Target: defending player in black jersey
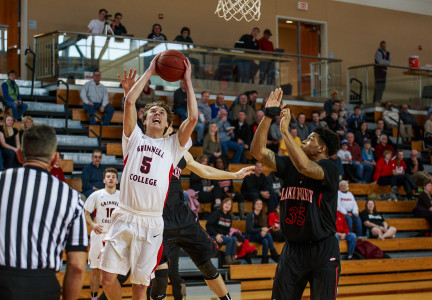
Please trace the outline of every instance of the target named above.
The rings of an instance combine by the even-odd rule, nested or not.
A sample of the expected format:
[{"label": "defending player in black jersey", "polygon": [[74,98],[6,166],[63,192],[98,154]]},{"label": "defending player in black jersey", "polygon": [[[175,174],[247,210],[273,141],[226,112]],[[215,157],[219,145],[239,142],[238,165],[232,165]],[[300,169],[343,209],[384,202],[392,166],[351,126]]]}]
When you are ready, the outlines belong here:
[{"label": "defending player in black jersey", "polygon": [[[276,89],[270,96],[265,109],[266,116],[261,122],[255,134],[251,147],[252,155],[266,166],[277,172],[277,176],[283,180],[282,193],[280,203],[280,220],[281,229],[287,240],[280,256],[273,285],[272,300],[300,299],[308,282],[310,282],[312,300],[318,300],[335,299],[340,271],[340,259],[339,246],[335,237],[336,229],[335,225],[337,205],[338,175],[338,167],[327,158],[337,152],[339,145],[339,137],[329,129],[317,128],[302,144],[301,149],[288,132],[291,114],[288,108],[281,109],[282,89]],[[280,156],[266,148],[267,134],[273,117],[280,114],[282,118],[280,128],[289,156]]]}]

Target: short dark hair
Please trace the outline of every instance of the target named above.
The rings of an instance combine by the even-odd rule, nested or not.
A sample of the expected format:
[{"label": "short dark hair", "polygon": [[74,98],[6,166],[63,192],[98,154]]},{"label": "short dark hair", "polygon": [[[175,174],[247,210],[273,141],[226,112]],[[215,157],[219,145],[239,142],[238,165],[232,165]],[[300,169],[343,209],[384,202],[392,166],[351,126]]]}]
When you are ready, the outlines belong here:
[{"label": "short dark hair", "polygon": [[123,17],[122,13],[118,12],[116,13],[115,13],[114,17],[115,19],[118,15],[119,16]]},{"label": "short dark hair", "polygon": [[94,149],[92,152],[92,156],[96,153],[104,154],[102,152],[102,150],[98,149]]},{"label": "short dark hair", "polygon": [[24,131],[22,142],[22,154],[25,161],[33,159],[41,160],[48,163],[52,156],[56,152],[57,146],[57,141],[56,134],[55,130],[51,127],[46,125],[35,125]]},{"label": "short dark hair", "polygon": [[301,114],[302,115],[306,116],[305,113],[301,112],[298,114],[298,116],[299,118]]},{"label": "short dark hair", "polygon": [[313,111],[311,115],[313,116],[314,114],[318,114],[319,116],[319,112],[317,111]]},{"label": "short dark hair", "polygon": [[162,31],[162,27],[159,23],[155,23],[154,25],[153,23],[152,30],[153,34],[154,32],[154,28],[155,26],[159,26],[160,30],[161,31]]},{"label": "short dark hair", "polygon": [[238,233],[234,233],[233,235],[237,240],[238,242],[243,243],[244,241],[244,239],[242,235]]},{"label": "short dark hair", "polygon": [[14,70],[12,69],[7,72],[7,76],[9,76],[11,74],[16,74],[18,73]]},{"label": "short dark hair", "polygon": [[[146,104],[145,109],[143,116],[143,120],[146,120],[147,115],[149,110],[153,107],[156,106],[161,107],[166,111],[167,115],[168,128],[167,127],[164,131],[164,135],[168,129],[170,125],[171,127],[173,117],[173,113],[171,109],[165,102],[161,101],[159,101],[155,102]],[[144,124],[143,129],[144,134],[146,130],[146,125]]]},{"label": "short dark hair", "polygon": [[188,37],[190,34],[190,28],[186,27],[182,27],[181,31],[180,32],[181,35],[184,31],[187,31],[188,33]]},{"label": "short dark hair", "polygon": [[333,100],[333,104],[338,103],[340,104],[340,101],[339,100],[335,100],[334,102]]},{"label": "short dark hair", "polygon": [[354,110],[358,109],[362,109],[361,108],[360,106],[356,106],[355,105]]},{"label": "short dark hair", "polygon": [[338,134],[337,134],[333,131],[327,128],[320,127],[316,127],[314,131],[318,135],[321,142],[325,145],[327,150],[326,153],[329,157],[333,155],[339,150],[340,146],[340,138]]},{"label": "short dark hair", "polygon": [[381,45],[386,43],[387,42],[383,40],[380,42],[380,47]]},{"label": "short dark hair", "polygon": [[102,12],[106,12],[104,13],[108,14],[108,11],[105,9],[103,8],[99,10],[99,14]]},{"label": "short dark hair", "polygon": [[252,30],[252,31],[257,30],[258,30],[259,33],[260,31],[261,30],[257,27],[254,27]]},{"label": "short dark hair", "polygon": [[117,169],[113,168],[114,167],[110,167],[105,169],[103,174],[103,178],[105,178],[106,174],[109,173],[114,173],[116,176],[118,180],[118,173]]}]

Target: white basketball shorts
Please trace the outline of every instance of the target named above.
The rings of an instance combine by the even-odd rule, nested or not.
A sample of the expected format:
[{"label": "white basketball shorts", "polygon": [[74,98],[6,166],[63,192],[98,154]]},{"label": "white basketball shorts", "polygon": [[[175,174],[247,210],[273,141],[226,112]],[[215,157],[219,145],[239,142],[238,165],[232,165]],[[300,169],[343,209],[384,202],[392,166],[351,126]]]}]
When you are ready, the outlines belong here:
[{"label": "white basketball shorts", "polygon": [[103,248],[103,242],[105,235],[105,233],[97,234],[92,230],[90,236],[90,247],[88,255],[88,265],[89,263],[91,269],[100,268],[100,258],[101,252]]},{"label": "white basketball shorts", "polygon": [[151,275],[158,264],[162,255],[163,228],[164,224],[163,222],[162,213],[144,212],[134,210],[119,204],[119,208],[115,209],[112,214],[111,225],[105,236],[105,245],[102,251],[100,269],[109,273],[125,275],[131,270],[130,281],[134,284],[140,284],[148,286],[150,282]]}]

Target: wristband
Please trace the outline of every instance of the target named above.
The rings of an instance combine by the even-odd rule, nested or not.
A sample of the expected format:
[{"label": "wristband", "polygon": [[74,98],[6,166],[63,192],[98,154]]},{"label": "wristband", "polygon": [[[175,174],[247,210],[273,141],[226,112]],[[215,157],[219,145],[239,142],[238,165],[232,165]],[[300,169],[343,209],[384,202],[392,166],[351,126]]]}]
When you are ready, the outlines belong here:
[{"label": "wristband", "polygon": [[265,116],[272,118],[273,118],[280,115],[281,111],[281,108],[279,107],[267,107],[269,108],[265,108]]}]

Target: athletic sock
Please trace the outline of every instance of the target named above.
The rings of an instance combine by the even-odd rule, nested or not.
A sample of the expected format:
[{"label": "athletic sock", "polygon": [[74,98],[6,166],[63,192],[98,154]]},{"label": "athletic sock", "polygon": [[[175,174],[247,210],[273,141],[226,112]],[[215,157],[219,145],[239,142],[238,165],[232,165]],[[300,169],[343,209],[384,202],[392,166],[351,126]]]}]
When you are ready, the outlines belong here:
[{"label": "athletic sock", "polygon": [[218,297],[222,300],[232,300],[232,298],[231,298],[229,293],[228,292],[225,296],[221,297]]},{"label": "athletic sock", "polygon": [[91,292],[91,300],[97,300],[97,296],[98,292]]}]

